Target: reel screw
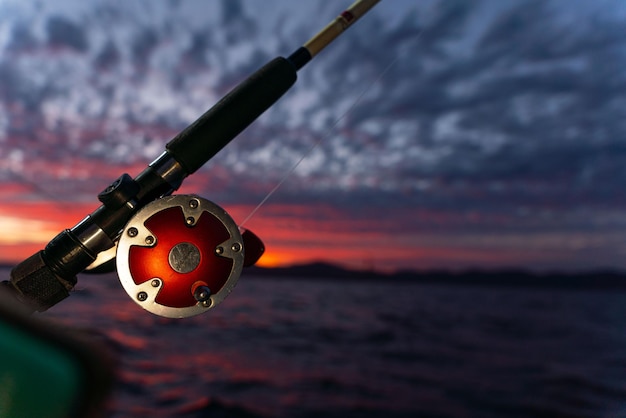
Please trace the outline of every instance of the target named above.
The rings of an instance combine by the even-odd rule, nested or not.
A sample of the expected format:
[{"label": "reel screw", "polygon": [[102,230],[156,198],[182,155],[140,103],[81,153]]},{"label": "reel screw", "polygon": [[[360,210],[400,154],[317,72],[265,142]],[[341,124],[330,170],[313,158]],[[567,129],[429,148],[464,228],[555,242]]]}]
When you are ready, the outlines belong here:
[{"label": "reel screw", "polygon": [[148,296],[147,293],[142,291],[137,294],[137,299],[142,302],[147,300]]},{"label": "reel screw", "polygon": [[158,279],[153,279],[151,282],[151,286],[156,288],[157,287],[159,286],[160,282]]},{"label": "reel screw", "polygon": [[194,224],[195,222],[195,218],[193,217],[187,217],[186,220],[186,224],[190,226]]},{"label": "reel screw", "polygon": [[136,237],[138,235],[138,231],[137,228],[133,227],[130,227],[127,232],[128,236],[132,237]]},{"label": "reel screw", "polygon": [[197,199],[193,199],[189,201],[189,207],[193,209],[194,209],[198,208],[199,204],[199,201]]},{"label": "reel screw", "polygon": [[239,252],[241,249],[241,245],[238,243],[234,243],[231,248],[234,252]]},{"label": "reel screw", "polygon": [[218,246],[217,248],[216,246],[215,253],[219,255],[220,255],[224,253],[224,248],[220,246]]},{"label": "reel screw", "polygon": [[153,244],[155,240],[154,237],[149,235],[145,239],[146,244],[151,245]]},{"label": "reel screw", "polygon": [[206,286],[199,286],[195,289],[194,294],[194,298],[199,302],[203,303],[209,300],[211,295],[211,293],[210,289]]}]

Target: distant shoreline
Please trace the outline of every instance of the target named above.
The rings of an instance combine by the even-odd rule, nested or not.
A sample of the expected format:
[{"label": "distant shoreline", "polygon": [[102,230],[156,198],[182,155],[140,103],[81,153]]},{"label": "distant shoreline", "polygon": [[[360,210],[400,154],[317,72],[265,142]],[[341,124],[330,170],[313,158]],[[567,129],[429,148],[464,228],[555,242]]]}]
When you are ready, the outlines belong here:
[{"label": "distant shoreline", "polygon": [[555,272],[537,273],[516,269],[486,270],[470,270],[458,272],[440,270],[424,271],[402,271],[394,273],[384,273],[373,271],[347,269],[335,265],[324,263],[313,263],[286,267],[266,268],[254,266],[244,269],[242,276],[247,277],[252,276],[262,278],[301,279],[321,279],[349,281],[383,281],[387,283],[412,283],[452,285],[522,287],[543,288],[595,289],[626,289],[626,273],[617,271],[595,271],[576,273]]},{"label": "distant shoreline", "polygon": [[[519,269],[480,270],[476,269],[456,272],[443,270],[429,270],[419,271],[411,270],[388,273],[370,270],[361,270],[344,268],[333,264],[319,262],[314,263],[272,268],[255,266],[244,268],[242,274],[243,278],[270,278],[290,280],[310,279],[321,280],[338,280],[348,283],[368,281],[374,282],[472,286],[524,287],[536,288],[585,289],[626,290],[626,272],[605,270],[570,273],[557,271],[537,273]],[[0,264],[0,269],[10,270],[15,266],[8,264]]]}]

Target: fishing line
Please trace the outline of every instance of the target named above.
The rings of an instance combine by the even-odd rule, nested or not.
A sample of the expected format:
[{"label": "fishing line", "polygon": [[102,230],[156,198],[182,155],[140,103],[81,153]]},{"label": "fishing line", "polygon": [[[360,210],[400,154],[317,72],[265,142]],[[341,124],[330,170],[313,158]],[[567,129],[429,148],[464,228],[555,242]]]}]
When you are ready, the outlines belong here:
[{"label": "fishing line", "polygon": [[346,111],[337,118],[328,129],[326,133],[319,138],[300,158],[283,176],[278,182],[265,196],[260,202],[239,225],[241,227],[249,221],[270,198],[288,179],[295,171],[298,167],[319,145],[330,137],[339,123],[348,116],[361,101],[367,92],[386,75],[399,59],[399,55],[371,82],[362,90],[355,100]]}]

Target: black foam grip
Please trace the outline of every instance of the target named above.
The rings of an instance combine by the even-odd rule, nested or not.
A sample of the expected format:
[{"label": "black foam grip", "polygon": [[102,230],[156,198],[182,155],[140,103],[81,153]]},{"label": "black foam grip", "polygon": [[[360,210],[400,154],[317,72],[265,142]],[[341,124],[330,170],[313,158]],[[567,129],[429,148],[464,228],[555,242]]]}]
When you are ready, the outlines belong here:
[{"label": "black foam grip", "polygon": [[280,57],[271,61],[236,87],[191,125],[184,130],[169,142],[166,147],[168,151],[183,167],[188,174],[193,173],[211,158],[280,98],[295,82],[297,78],[297,72],[291,62],[284,58]]}]

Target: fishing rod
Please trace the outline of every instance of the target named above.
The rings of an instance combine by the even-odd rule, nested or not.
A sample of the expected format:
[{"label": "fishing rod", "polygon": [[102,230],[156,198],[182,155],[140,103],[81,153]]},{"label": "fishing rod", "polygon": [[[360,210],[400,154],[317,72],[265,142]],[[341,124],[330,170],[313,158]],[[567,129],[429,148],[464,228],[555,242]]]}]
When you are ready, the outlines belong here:
[{"label": "fishing rod", "polygon": [[165,151],[135,178],[125,173],[97,195],[102,205],[73,227],[58,234],[45,247],[13,268],[8,281],[0,283],[31,311],[45,311],[67,297],[78,281],[76,275],[84,271],[101,272],[117,270],[122,286],[138,305],[155,314],[173,318],[187,317],[204,312],[220,303],[233,289],[243,268],[254,264],[264,252],[263,242],[250,231],[239,227],[225,211],[215,203],[195,195],[173,195],[186,177],[194,173],[285,94],[297,81],[297,72],[349,27],[371,9],[380,0],[358,0],[287,58],[277,56],[237,86],[205,113],[166,144]]}]

